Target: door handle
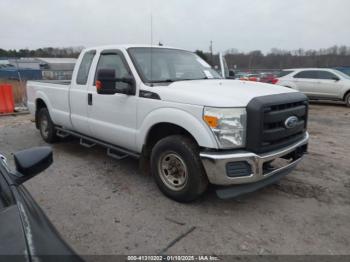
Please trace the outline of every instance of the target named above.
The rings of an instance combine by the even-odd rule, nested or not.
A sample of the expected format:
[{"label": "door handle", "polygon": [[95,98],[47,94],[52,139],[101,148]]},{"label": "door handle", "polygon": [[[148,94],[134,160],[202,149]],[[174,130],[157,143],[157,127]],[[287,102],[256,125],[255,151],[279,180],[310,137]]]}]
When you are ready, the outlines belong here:
[{"label": "door handle", "polygon": [[88,93],[88,105],[92,105],[93,103],[93,98],[92,93]]}]

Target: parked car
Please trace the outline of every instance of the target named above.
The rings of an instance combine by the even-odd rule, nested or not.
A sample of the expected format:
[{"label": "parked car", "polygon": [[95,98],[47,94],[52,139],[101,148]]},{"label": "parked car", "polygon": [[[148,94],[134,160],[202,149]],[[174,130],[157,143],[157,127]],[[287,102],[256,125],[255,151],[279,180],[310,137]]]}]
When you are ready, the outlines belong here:
[{"label": "parked car", "polygon": [[260,76],[260,82],[272,84],[276,84],[278,80],[276,75],[275,74],[267,73],[262,73]]},{"label": "parked car", "polygon": [[235,75],[235,79],[238,80],[242,78],[244,78],[249,74],[242,72],[236,72]]},{"label": "parked car", "polygon": [[333,100],[344,101],[346,105],[350,107],[350,76],[347,75],[339,71],[334,69],[312,68],[305,68],[303,69],[288,69],[282,71],[277,83],[279,85],[288,87],[299,91],[307,95],[311,99],[318,99]]},{"label": "parked car", "polygon": [[258,74],[247,74],[239,78],[239,80],[246,81],[259,82],[260,80],[260,75]]},{"label": "parked car", "polygon": [[[67,244],[62,238],[38,205],[33,199],[22,184],[50,166],[52,162],[52,150],[48,147],[41,147],[18,152],[14,154],[14,159],[16,166],[16,171],[12,173],[6,163],[6,158],[0,154],[0,255],[5,261],[15,259],[15,261],[60,261],[60,258],[66,261],[70,261],[74,262],[83,261]],[[13,256],[7,258],[5,256]]]},{"label": "parked car", "polygon": [[[272,183],[288,173],[298,164],[306,151],[308,142],[307,123],[308,100],[306,96],[292,89],[265,84],[224,79],[203,60],[191,52],[174,48],[125,45],[89,48],[82,52],[75,67],[71,84],[44,82],[27,82],[28,107],[36,120],[36,125],[45,141],[49,143],[55,142],[60,137],[71,135],[79,137],[82,145],[89,147],[99,144],[107,148],[107,154],[119,160],[129,156],[141,159],[143,164],[150,165],[150,169],[160,190],[167,196],[177,201],[184,202],[193,201],[205,191],[209,183],[224,186],[217,189],[218,195],[223,198],[233,197],[253,191]],[[274,160],[281,158],[291,160],[280,166],[274,165]]]}]

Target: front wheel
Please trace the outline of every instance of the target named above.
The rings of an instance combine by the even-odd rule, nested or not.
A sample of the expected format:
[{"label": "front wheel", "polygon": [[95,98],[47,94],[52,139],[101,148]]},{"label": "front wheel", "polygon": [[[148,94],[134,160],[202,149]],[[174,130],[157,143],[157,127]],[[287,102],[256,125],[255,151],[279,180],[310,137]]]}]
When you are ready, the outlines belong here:
[{"label": "front wheel", "polygon": [[152,173],[157,184],[160,189],[165,195],[174,200],[180,202],[191,202],[200,196],[206,189],[208,185],[208,181],[199,156],[198,146],[190,139],[184,136],[178,135],[173,135],[165,138],[159,141],[153,148],[151,156],[151,167]]},{"label": "front wheel", "polygon": [[347,94],[345,98],[345,102],[347,107],[350,107],[350,93],[348,94]]}]

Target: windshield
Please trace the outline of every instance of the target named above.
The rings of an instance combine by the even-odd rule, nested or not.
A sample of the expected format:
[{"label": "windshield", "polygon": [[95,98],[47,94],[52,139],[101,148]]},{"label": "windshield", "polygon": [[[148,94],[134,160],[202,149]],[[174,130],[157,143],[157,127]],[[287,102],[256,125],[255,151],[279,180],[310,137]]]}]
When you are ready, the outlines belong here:
[{"label": "windshield", "polygon": [[140,76],[145,83],[155,83],[172,82],[186,80],[213,79],[221,78],[222,77],[203,60],[199,57],[191,52],[173,49],[159,48],[149,48],[133,48],[127,49],[130,55]]}]

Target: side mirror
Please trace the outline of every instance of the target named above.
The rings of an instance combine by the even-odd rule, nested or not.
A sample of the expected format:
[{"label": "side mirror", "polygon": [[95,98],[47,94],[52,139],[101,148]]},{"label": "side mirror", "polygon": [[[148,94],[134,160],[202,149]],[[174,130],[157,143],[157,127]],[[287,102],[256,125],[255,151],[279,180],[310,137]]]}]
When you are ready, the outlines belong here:
[{"label": "side mirror", "polygon": [[[117,78],[116,74],[116,70],[112,69],[101,69],[97,71],[96,89],[98,94],[108,95],[112,95],[118,93],[126,94],[129,95],[133,93],[134,85],[134,79],[130,77],[131,78]],[[128,84],[128,86],[124,88],[117,88],[116,85],[117,82],[123,82]]]},{"label": "side mirror", "polygon": [[18,152],[14,154],[14,158],[17,174],[11,174],[12,179],[15,184],[19,185],[30,179],[36,175],[40,173],[46,169],[51,165],[53,161],[53,156],[51,147],[38,147],[29,149]]},{"label": "side mirror", "polygon": [[340,78],[336,76],[332,77],[333,80],[337,82],[338,81],[340,81]]},{"label": "side mirror", "polygon": [[229,70],[228,80],[229,79],[235,79],[235,72],[233,70]]}]

